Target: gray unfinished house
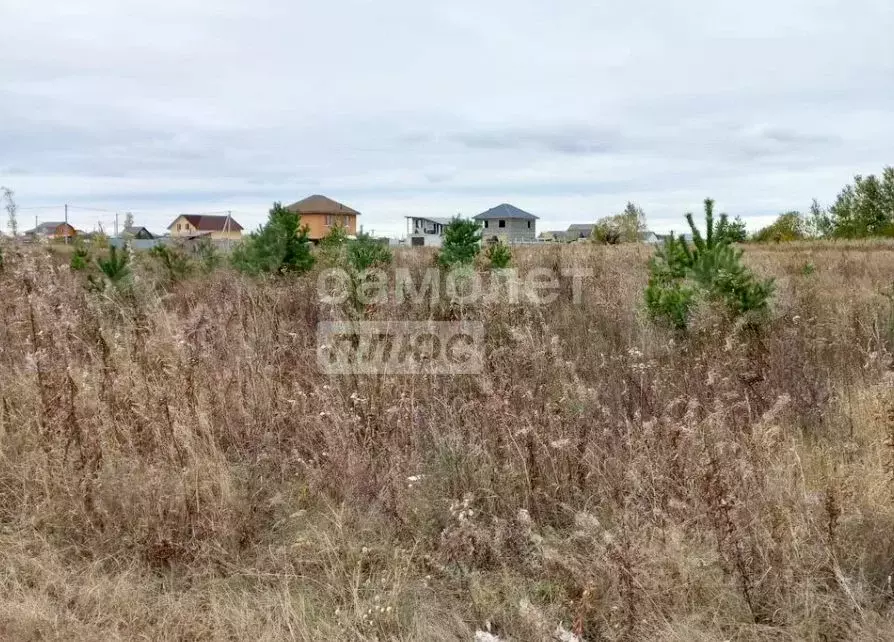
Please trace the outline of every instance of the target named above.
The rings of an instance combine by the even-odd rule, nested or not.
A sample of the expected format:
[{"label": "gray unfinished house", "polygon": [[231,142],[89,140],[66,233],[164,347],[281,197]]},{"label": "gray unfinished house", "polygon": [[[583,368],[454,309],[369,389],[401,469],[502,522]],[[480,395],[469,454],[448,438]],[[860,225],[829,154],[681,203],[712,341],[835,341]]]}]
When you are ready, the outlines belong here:
[{"label": "gray unfinished house", "polygon": [[482,241],[487,242],[495,238],[508,243],[515,243],[536,242],[536,221],[538,217],[512,205],[504,203],[474,217],[474,220],[481,222],[483,226],[482,235]]},{"label": "gray unfinished house", "polygon": [[429,246],[440,247],[442,243],[445,228],[448,226],[451,220],[451,218],[407,216],[407,237],[412,246]]}]

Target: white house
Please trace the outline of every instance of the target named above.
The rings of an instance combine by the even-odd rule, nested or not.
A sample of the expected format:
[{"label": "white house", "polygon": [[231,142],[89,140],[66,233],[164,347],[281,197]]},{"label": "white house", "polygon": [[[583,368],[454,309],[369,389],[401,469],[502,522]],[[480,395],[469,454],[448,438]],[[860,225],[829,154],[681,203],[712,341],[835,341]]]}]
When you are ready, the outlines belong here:
[{"label": "white house", "polygon": [[451,220],[450,218],[432,217],[422,217],[406,216],[407,222],[407,235],[408,241],[411,246],[427,246],[440,247],[442,243],[444,231]]}]

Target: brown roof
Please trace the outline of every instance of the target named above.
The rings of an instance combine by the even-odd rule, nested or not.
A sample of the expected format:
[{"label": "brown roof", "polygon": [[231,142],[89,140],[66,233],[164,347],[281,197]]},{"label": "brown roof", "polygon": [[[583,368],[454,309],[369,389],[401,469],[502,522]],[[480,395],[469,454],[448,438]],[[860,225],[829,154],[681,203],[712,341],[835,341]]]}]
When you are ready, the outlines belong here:
[{"label": "brown roof", "polygon": [[300,214],[337,214],[360,215],[359,212],[327,197],[322,195],[313,195],[285,207],[288,211]]},{"label": "brown roof", "polygon": [[[217,231],[239,231],[243,230],[242,226],[230,216],[206,215],[191,215],[185,214],[181,216],[199,231],[206,231],[210,232]],[[174,223],[167,227],[170,229],[173,227]]]}]

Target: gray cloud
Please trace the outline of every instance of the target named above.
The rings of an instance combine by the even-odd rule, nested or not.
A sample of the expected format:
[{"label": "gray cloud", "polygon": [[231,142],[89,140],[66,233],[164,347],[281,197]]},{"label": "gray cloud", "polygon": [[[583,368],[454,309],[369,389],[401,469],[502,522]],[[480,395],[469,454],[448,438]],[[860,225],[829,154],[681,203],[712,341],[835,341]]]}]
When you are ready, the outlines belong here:
[{"label": "gray cloud", "polygon": [[856,173],[879,172],[894,145],[894,85],[883,81],[894,74],[894,12],[881,0],[722,3],[697,0],[683,5],[646,0],[618,3],[534,0],[457,1],[437,4],[395,0],[334,0],[328,3],[295,3],[284,0],[235,1],[163,0],[131,6],[112,0],[48,1],[6,0],[0,60],[0,182],[16,188],[21,205],[68,202],[145,212],[145,224],[159,228],[176,210],[243,208],[244,225],[260,222],[270,200],[296,200],[310,192],[326,192],[363,210],[367,226],[400,231],[404,213],[424,211],[436,215],[479,211],[507,200],[540,214],[546,226],[616,211],[629,199],[640,200],[656,227],[665,227],[710,194],[730,213],[758,217],[808,204],[813,196],[827,201]]},{"label": "gray cloud", "polygon": [[546,153],[571,154],[598,154],[621,150],[621,140],[617,133],[584,125],[555,123],[545,126],[521,127],[517,126],[492,129],[480,129],[449,134],[448,139],[471,149],[496,150],[506,150],[529,149]]}]

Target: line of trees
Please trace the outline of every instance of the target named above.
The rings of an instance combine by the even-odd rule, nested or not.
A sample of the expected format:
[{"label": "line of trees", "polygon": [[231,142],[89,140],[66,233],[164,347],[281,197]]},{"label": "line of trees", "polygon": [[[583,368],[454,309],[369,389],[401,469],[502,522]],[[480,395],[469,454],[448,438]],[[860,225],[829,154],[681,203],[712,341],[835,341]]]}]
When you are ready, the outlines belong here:
[{"label": "line of trees", "polygon": [[[774,222],[749,236],[744,222],[740,216],[728,221],[725,234],[730,242],[784,242],[811,239],[855,239],[881,237],[894,237],[894,167],[885,167],[880,175],[858,176],[839,193],[831,206],[823,207],[815,198],[806,212],[792,210],[780,214]],[[622,213],[599,219],[593,229],[592,240],[603,245],[639,241],[647,230],[644,210],[630,201]]]},{"label": "line of trees", "polygon": [[853,183],[846,186],[838,195],[833,205],[827,208],[822,207],[815,198],[807,213],[792,211],[781,214],[774,223],[753,234],[752,240],[759,242],[781,242],[814,238],[841,239],[854,239],[878,237],[894,237],[894,167],[885,167],[881,175],[855,176]]},{"label": "line of trees", "polygon": [[[593,229],[591,240],[596,243],[612,245],[622,243],[631,243],[643,240],[648,231],[645,212],[640,206],[633,202],[628,202],[624,210],[619,214],[599,219]],[[746,223],[739,215],[730,221],[726,214],[722,214],[724,222],[723,233],[726,239],[733,243],[747,241]]]}]

